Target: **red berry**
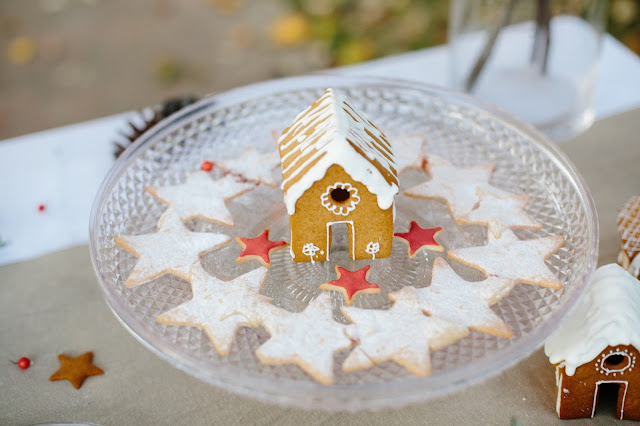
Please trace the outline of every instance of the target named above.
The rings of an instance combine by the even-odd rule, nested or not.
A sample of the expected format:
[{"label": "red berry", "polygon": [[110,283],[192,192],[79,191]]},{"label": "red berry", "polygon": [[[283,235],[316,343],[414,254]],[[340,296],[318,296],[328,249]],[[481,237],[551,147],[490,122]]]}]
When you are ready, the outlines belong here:
[{"label": "red berry", "polygon": [[211,171],[213,167],[213,163],[209,161],[203,161],[201,165],[201,169],[206,172],[207,172]]},{"label": "red berry", "polygon": [[17,364],[19,368],[24,370],[25,369],[29,368],[29,367],[31,363],[30,359],[26,357],[23,357],[18,360]]},{"label": "red berry", "polygon": [[42,204],[38,205],[38,211],[41,212],[45,211],[46,210],[46,206],[45,204]]}]

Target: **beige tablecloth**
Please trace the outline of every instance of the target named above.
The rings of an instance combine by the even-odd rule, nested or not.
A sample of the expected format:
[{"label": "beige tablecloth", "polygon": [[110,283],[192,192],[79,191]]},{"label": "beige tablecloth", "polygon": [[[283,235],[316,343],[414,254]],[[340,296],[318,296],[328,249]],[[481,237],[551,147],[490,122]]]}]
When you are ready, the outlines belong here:
[{"label": "beige tablecloth", "polygon": [[[0,268],[0,424],[29,424],[45,422],[88,422],[113,425],[128,424],[296,424],[346,423],[355,425],[426,424],[492,424],[507,425],[515,418],[523,425],[559,424],[555,411],[554,370],[541,350],[502,374],[444,399],[400,409],[355,414],[312,412],[267,405],[227,393],[189,376],[154,355],[130,335],[109,310],[99,291],[86,245],[56,253],[34,260]],[[561,146],[584,176],[596,201],[601,231],[600,264],[615,262],[619,242],[615,230],[615,213],[630,196],[640,193],[640,137],[640,109],[599,122],[585,134]],[[106,371],[103,376],[89,378],[79,391],[65,381],[49,383],[48,378],[58,367],[57,354],[77,355],[90,350],[95,352],[94,363]],[[612,422],[614,409],[600,410],[595,420],[576,421],[571,424]],[[33,366],[24,372],[9,362],[25,355],[33,360]]]}]

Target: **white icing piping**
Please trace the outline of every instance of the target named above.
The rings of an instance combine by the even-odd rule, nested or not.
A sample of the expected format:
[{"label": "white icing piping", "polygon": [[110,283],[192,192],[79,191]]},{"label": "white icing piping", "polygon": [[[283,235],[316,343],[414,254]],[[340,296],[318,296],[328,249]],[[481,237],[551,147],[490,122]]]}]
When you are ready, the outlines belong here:
[{"label": "white icing piping", "polygon": [[[356,206],[360,201],[357,188],[348,183],[337,182],[327,188],[327,189],[321,196],[321,204],[329,211],[337,215],[347,216],[351,211],[355,210]],[[349,192],[350,196],[348,200],[340,205],[334,204],[330,199],[332,191],[338,188],[344,189]]]},{"label": "white icing piping", "polygon": [[562,390],[562,380],[563,376],[562,375],[559,371],[560,371],[559,367],[556,367],[556,381],[558,392],[556,406],[556,411],[559,417],[560,415],[561,402]]},{"label": "white icing piping", "polygon": [[628,388],[628,381],[606,381],[602,380],[595,383],[595,388],[592,409],[591,418],[593,418],[595,414],[596,408],[596,404],[599,391],[599,385],[606,383],[616,383],[625,385],[625,390],[623,394],[621,408],[620,419],[623,420],[624,406],[627,392]]},{"label": "white icing piping", "polygon": [[355,229],[353,221],[338,221],[334,222],[327,222],[327,245],[326,249],[327,251],[327,255],[326,260],[329,261],[330,249],[330,244],[329,240],[330,230],[331,225],[337,224],[344,223],[351,226],[352,233],[352,237],[350,243],[350,247],[352,250],[352,254],[351,258],[355,260]]},{"label": "white icing piping", "polygon": [[[383,134],[360,113],[347,104],[342,96],[329,89],[319,98],[315,110],[311,107],[299,114],[287,132],[283,133],[278,142],[281,153],[291,148],[281,159],[283,166],[283,177],[291,172],[282,183],[282,189],[299,177],[298,181],[292,184],[284,194],[284,199],[289,215],[295,213],[295,203],[316,181],[321,180],[332,165],[339,165],[354,179],[365,185],[369,191],[377,196],[378,205],[383,211],[392,206],[394,197],[398,192],[398,187],[395,183],[389,184],[384,177],[371,162],[376,161],[385,169],[395,176],[395,161],[390,147],[383,138]],[[348,139],[364,153],[360,155],[351,145]],[[316,162],[303,176],[299,176],[306,167]],[[295,154],[295,159],[284,168],[284,163]],[[307,137],[304,133],[312,127],[315,131]],[[289,136],[293,137],[285,144],[281,143]]]}]

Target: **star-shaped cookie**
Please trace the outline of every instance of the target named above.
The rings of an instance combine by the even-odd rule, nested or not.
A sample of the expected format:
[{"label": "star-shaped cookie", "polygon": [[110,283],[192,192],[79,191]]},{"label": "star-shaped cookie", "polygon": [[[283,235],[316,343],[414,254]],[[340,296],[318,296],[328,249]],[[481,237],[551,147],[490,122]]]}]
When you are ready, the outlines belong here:
[{"label": "star-shaped cookie", "polygon": [[521,195],[509,194],[505,196],[499,196],[480,187],[477,192],[479,199],[479,203],[475,209],[459,218],[459,223],[464,224],[469,224],[486,225],[494,237],[499,237],[505,229],[514,228],[541,229],[542,225],[536,221],[524,211],[530,199],[529,195]]},{"label": "star-shaped cookie", "polygon": [[258,237],[252,238],[236,237],[235,240],[243,249],[236,260],[237,264],[243,262],[253,259],[260,261],[265,267],[270,267],[270,254],[282,248],[288,244],[284,241],[273,241],[269,240],[269,229],[265,229]]},{"label": "star-shaped cookie", "polygon": [[483,295],[480,283],[466,281],[459,277],[443,258],[437,257],[433,264],[431,286],[417,290],[420,307],[426,312],[436,317],[482,332],[502,337],[513,337],[512,331],[492,310]]},{"label": "star-shaped cookie", "polygon": [[398,237],[408,244],[409,257],[413,259],[421,249],[425,249],[442,252],[444,249],[434,238],[442,232],[442,227],[428,228],[421,228],[415,221],[411,221],[409,231],[406,233],[394,233],[394,236]]},{"label": "star-shaped cookie", "polygon": [[281,164],[279,154],[275,151],[267,153],[258,153],[253,147],[248,147],[244,154],[237,158],[226,160],[218,160],[213,163],[226,172],[240,177],[247,180],[258,183],[262,183],[269,186],[277,186],[278,182],[273,178],[273,170]]},{"label": "star-shaped cookie", "polygon": [[72,357],[62,354],[58,355],[58,359],[61,367],[49,378],[50,381],[65,380],[70,381],[75,388],[79,389],[87,377],[105,374],[103,370],[92,364],[93,352],[88,352],[76,357]]},{"label": "star-shaped cookie", "polygon": [[186,228],[173,208],[169,207],[160,218],[157,225],[158,233],[128,236],[117,236],[113,239],[117,245],[137,257],[138,261],[129,275],[125,283],[125,287],[133,287],[150,281],[167,273],[172,274],[187,280],[192,265],[199,263],[199,256],[204,253],[215,249],[229,242],[231,238],[225,235],[207,232],[191,232]]},{"label": "star-shaped cookie", "polygon": [[340,292],[344,295],[345,303],[351,305],[354,298],[361,294],[369,294],[380,293],[380,289],[378,285],[367,281],[370,271],[370,264],[356,271],[349,271],[342,267],[336,265],[335,269],[337,274],[337,280],[330,281],[319,286],[320,289]]},{"label": "star-shaped cookie", "polygon": [[446,202],[453,218],[458,224],[461,217],[471,212],[478,201],[477,189],[482,187],[498,195],[507,195],[508,193],[490,185],[489,180],[494,168],[494,163],[485,163],[466,168],[457,168],[442,158],[434,155],[429,155],[426,170],[432,179],[405,190],[404,194],[411,197],[442,200]]},{"label": "star-shaped cookie", "polygon": [[564,245],[564,238],[560,235],[528,240],[519,240],[511,230],[505,230],[499,238],[494,237],[492,233],[488,233],[488,244],[483,246],[463,248],[449,251],[448,256],[455,260],[477,269],[488,275],[556,289],[562,288],[562,283],[545,264],[545,260]]},{"label": "star-shaped cookie", "polygon": [[267,297],[259,294],[262,285],[266,279],[267,268],[261,267],[250,272],[226,282],[213,277],[201,268],[194,268],[190,278],[193,290],[193,298],[189,301],[182,304],[158,316],[156,320],[160,323],[169,325],[192,326],[203,329],[219,354],[223,356],[227,355],[231,349],[237,331],[241,326],[253,327],[258,326],[261,320],[260,305],[272,301]]},{"label": "star-shaped cookie", "polygon": [[333,318],[330,293],[323,292],[300,313],[292,313],[283,309],[270,309],[271,315],[263,315],[263,325],[272,337],[255,351],[260,361],[266,364],[279,365],[292,363],[297,365],[317,380],[326,385],[331,385],[334,379],[333,368],[333,358],[335,352],[347,349],[351,346],[352,342],[345,334],[345,325],[336,322]]},{"label": "star-shaped cookie", "polygon": [[347,372],[371,367],[380,363],[391,360],[402,366],[417,376],[425,376],[431,373],[430,348],[435,349],[443,347],[469,334],[467,328],[436,317],[426,317],[418,304],[418,299],[415,287],[406,287],[389,295],[395,303],[389,310],[367,309],[342,306],[342,313],[354,324],[347,327],[347,334],[358,344],[342,364],[342,369]]},{"label": "star-shaped cookie", "polygon": [[409,168],[422,169],[427,160],[423,150],[426,141],[424,137],[420,135],[405,135],[403,136],[389,137],[393,149],[396,165],[396,169],[398,174]]},{"label": "star-shaped cookie", "polygon": [[185,184],[161,187],[155,186],[147,186],[144,190],[159,200],[171,206],[175,209],[182,221],[186,221],[197,218],[227,226],[234,226],[233,217],[224,203],[254,188],[256,183],[240,181],[235,177],[229,175],[217,180],[213,181],[205,171],[197,171],[188,175]]}]

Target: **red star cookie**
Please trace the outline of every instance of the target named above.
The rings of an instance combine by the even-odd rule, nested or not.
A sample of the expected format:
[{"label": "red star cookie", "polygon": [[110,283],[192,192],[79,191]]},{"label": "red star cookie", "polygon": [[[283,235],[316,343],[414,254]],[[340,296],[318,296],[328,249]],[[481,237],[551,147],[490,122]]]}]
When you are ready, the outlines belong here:
[{"label": "red star cookie", "polygon": [[422,248],[442,252],[443,248],[434,238],[442,231],[442,227],[430,228],[428,229],[420,227],[415,221],[411,221],[409,233],[396,233],[393,235],[407,241],[409,248],[409,257],[413,258]]},{"label": "red star cookie", "polygon": [[370,270],[370,266],[368,265],[357,271],[350,271],[336,265],[336,272],[338,276],[338,279],[320,285],[319,288],[325,290],[339,291],[344,294],[346,305],[351,305],[354,298],[360,294],[367,294],[380,293],[380,289],[377,284],[369,283],[367,280]]},{"label": "red star cookie", "polygon": [[271,252],[282,248],[289,243],[282,241],[273,241],[269,240],[269,229],[265,229],[257,238],[250,238],[236,237],[235,240],[243,249],[236,261],[238,263],[244,262],[253,259],[260,261],[265,267],[270,267],[270,256]]}]

